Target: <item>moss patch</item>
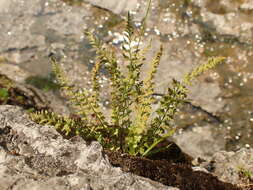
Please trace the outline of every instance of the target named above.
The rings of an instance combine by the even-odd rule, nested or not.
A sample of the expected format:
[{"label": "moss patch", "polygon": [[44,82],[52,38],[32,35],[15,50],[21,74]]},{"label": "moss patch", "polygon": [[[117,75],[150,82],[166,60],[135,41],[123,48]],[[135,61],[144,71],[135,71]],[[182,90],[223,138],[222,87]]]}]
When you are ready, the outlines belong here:
[{"label": "moss patch", "polygon": [[8,89],[4,88],[0,88],[0,100],[2,101],[6,101],[7,100],[9,96]]},{"label": "moss patch", "polygon": [[25,79],[25,82],[28,84],[35,86],[37,88],[45,91],[56,90],[60,88],[60,86],[53,81],[55,81],[55,77],[54,74],[50,74],[48,77],[38,76],[31,76]]}]

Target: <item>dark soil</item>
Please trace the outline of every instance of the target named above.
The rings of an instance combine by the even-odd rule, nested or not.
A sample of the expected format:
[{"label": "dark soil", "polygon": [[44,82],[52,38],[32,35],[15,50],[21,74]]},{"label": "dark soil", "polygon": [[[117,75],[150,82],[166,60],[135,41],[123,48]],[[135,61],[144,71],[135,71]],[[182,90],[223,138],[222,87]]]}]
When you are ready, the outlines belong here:
[{"label": "dark soil", "polygon": [[159,153],[154,155],[150,158],[144,158],[140,157],[132,156],[118,152],[105,151],[105,154],[107,154],[110,162],[113,166],[117,167],[121,167],[123,171],[133,173],[140,176],[145,177],[150,179],[164,184],[164,185],[176,187],[182,190],[240,190],[240,188],[234,185],[220,181],[218,178],[208,173],[200,171],[193,171],[191,162],[192,158],[186,154],[182,152],[176,144],[172,142],[167,143],[173,143],[170,149],[166,152]]},{"label": "dark soil", "polygon": [[21,107],[27,110],[32,109],[32,110],[36,110],[49,109],[48,104],[37,92],[37,90],[32,87],[28,85],[24,86],[20,84],[18,84],[14,82],[6,76],[1,74],[0,75],[0,91],[3,93],[0,93],[0,105],[16,105]]}]

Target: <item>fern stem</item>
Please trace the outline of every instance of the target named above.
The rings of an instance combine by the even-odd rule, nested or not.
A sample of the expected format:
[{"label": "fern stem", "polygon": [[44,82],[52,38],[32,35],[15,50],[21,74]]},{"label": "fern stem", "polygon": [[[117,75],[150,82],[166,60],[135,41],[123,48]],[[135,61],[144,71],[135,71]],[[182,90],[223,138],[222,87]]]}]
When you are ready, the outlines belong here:
[{"label": "fern stem", "polygon": [[136,50],[137,49],[138,51],[140,44],[140,43],[144,34],[146,27],[146,22],[148,15],[148,14],[150,10],[152,0],[149,0],[146,12],[144,17],[142,21],[142,25],[140,35],[139,33],[139,38],[137,46]]},{"label": "fern stem", "polygon": [[149,0],[147,8],[143,21],[143,23],[142,23],[145,29],[146,22],[148,15],[148,14],[150,10],[152,0]]},{"label": "fern stem", "polygon": [[92,110],[99,121],[100,123],[103,127],[107,127],[106,123],[105,125],[103,119],[101,117],[101,112],[97,112],[93,105],[91,105],[93,104],[88,101],[88,104],[89,106]]},{"label": "fern stem", "polygon": [[172,131],[168,131],[170,132],[164,135],[152,144],[142,155],[144,157],[149,155],[151,150],[158,144],[163,141],[167,138],[171,136],[172,134],[173,136],[174,130],[170,130]]}]

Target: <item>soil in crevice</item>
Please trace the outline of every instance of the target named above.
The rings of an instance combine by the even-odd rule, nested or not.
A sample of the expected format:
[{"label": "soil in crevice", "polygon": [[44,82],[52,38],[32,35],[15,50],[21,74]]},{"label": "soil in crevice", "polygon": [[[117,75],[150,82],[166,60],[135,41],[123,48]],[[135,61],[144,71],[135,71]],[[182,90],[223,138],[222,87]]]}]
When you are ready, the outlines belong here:
[{"label": "soil in crevice", "polygon": [[123,154],[119,152],[114,152],[106,150],[104,152],[108,157],[111,164],[116,167],[121,167],[122,170],[126,172],[130,172],[137,175],[148,178],[155,181],[159,182],[165,185],[179,188],[181,190],[240,190],[241,188],[229,183],[222,182],[216,177],[209,173],[201,171],[193,171],[191,162],[192,158],[188,155],[182,152],[178,146],[174,142],[170,149],[166,152],[162,152],[155,154],[150,158],[145,158]]}]

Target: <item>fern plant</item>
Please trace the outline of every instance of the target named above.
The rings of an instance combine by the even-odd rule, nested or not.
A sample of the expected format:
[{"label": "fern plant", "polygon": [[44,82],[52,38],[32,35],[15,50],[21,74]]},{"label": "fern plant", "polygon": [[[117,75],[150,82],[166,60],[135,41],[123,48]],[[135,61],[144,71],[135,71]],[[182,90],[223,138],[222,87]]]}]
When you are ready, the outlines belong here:
[{"label": "fern plant", "polygon": [[[145,62],[145,54],[150,49],[150,45],[142,49],[140,46],[145,29],[145,24],[149,10],[151,0],[149,0],[148,8],[145,16],[142,22],[142,26],[140,30],[136,31],[133,25],[131,15],[128,13],[126,28],[123,33],[124,39],[121,50],[122,55],[127,72],[123,72],[115,52],[99,40],[92,32],[86,31],[85,34],[91,45],[96,51],[96,60],[95,65],[92,71],[92,92],[85,89],[78,89],[69,82],[64,72],[55,59],[52,59],[53,70],[62,89],[69,98],[70,103],[77,109],[76,113],[81,119],[77,120],[58,116],[56,114],[45,112],[38,112],[31,114],[32,118],[39,123],[44,124],[53,124],[66,135],[71,134],[79,135],[86,139],[94,139],[100,142],[104,148],[110,149],[114,151],[119,151],[126,152],[132,155],[146,156],[164,149],[169,148],[169,146],[157,149],[156,145],[175,133],[175,129],[170,127],[170,123],[173,119],[179,106],[186,101],[188,90],[186,86],[191,85],[192,80],[207,70],[214,68],[216,65],[224,61],[224,57],[208,59],[208,63],[199,66],[185,76],[182,82],[173,79],[172,85],[167,90],[167,94],[161,98],[158,109],[153,110],[152,106],[155,100],[153,95],[155,86],[154,79],[162,56],[163,50],[162,45],[150,63],[152,67],[146,77],[142,81],[140,76],[142,66]],[[99,104],[100,86],[98,82],[100,75],[100,70],[102,67],[107,70],[111,84],[111,114],[109,120],[105,117]]]}]

